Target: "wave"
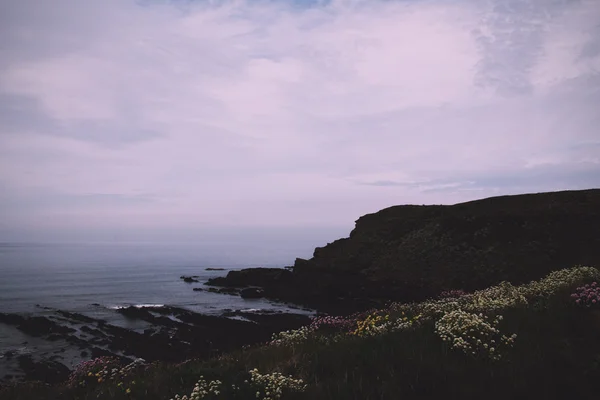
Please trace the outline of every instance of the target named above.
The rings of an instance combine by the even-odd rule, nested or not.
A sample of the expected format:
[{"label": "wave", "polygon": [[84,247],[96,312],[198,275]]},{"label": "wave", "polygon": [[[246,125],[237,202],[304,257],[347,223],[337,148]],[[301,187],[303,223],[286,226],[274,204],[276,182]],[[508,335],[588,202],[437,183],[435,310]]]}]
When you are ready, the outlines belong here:
[{"label": "wave", "polygon": [[160,308],[165,306],[165,304],[128,304],[126,305],[118,305],[108,306],[107,308],[115,310],[131,307],[132,306],[138,308]]}]

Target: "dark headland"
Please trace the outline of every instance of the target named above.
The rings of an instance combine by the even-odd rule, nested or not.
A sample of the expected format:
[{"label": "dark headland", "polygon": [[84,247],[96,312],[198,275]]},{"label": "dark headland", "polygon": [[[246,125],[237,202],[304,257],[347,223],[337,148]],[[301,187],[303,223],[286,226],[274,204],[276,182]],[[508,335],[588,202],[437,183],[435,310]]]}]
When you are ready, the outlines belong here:
[{"label": "dark headland", "polygon": [[494,197],[452,205],[403,205],[391,207],[360,217],[349,236],[315,249],[312,259],[296,259],[294,266],[286,269],[249,269],[228,272],[227,276],[210,280],[209,285],[233,288],[260,287],[265,297],[302,304],[330,312],[364,308],[390,301],[417,301],[436,296],[442,291],[458,288],[469,291],[486,287],[504,280],[517,284],[541,278],[552,271],[574,265],[600,265],[600,189],[591,189]]},{"label": "dark headland", "polygon": [[[248,371],[255,366],[265,373],[277,371],[303,378],[306,388],[288,382],[282,399],[426,399],[447,396],[454,398],[592,398],[600,389],[600,311],[594,311],[589,295],[590,313],[572,302],[575,287],[595,279],[600,262],[600,189],[494,197],[453,205],[399,205],[360,217],[349,236],[315,249],[312,259],[296,259],[294,265],[283,269],[253,268],[229,272],[227,276],[210,279],[204,288],[191,285],[198,282],[195,276],[181,276],[189,284],[182,290],[208,290],[247,298],[262,297],[307,307],[332,315],[352,317],[325,319],[266,344],[274,333],[309,325],[308,317],[292,314],[246,314],[233,311],[222,316],[206,316],[176,307],[119,309],[126,317],[147,322],[152,326],[141,334],[78,314],[58,310],[49,318],[0,313],[0,324],[13,326],[25,333],[52,342],[69,344],[90,358],[111,355],[113,361],[100,361],[64,383],[70,372],[60,361],[60,354],[43,361],[7,353],[2,357],[17,359],[28,379],[51,383],[6,384],[0,391],[0,399],[59,399],[124,398],[169,399],[176,393],[189,393],[200,376],[231,383],[216,395],[215,389],[204,398],[259,399]],[[504,314],[511,336],[497,336],[508,347],[502,361],[494,361],[494,344],[485,344],[486,355],[466,356],[445,344],[450,331],[441,334],[444,320],[459,316],[464,324],[481,317],[477,327],[485,327],[488,316],[499,324]],[[118,378],[103,375],[111,362],[129,363],[138,356],[147,360],[142,369],[114,367]],[[436,302],[442,293],[460,293],[457,300]],[[480,295],[472,293],[504,282],[525,286],[521,290],[505,283]],[[576,265],[589,267],[563,272]],[[388,325],[388,318],[400,323]]]}]

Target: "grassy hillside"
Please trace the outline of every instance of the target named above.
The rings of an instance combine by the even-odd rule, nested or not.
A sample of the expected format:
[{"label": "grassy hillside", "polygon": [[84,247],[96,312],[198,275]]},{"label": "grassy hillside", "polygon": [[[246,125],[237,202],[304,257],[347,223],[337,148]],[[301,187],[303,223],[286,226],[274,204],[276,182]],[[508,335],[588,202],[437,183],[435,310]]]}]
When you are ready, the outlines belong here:
[{"label": "grassy hillside", "polygon": [[66,383],[53,386],[31,383],[5,388],[0,391],[0,399],[169,399],[178,394],[190,393],[202,375],[194,398],[215,399],[312,399],[334,400],[474,398],[496,399],[525,398],[563,399],[567,398],[596,399],[600,390],[600,306],[599,270],[588,267],[575,267],[554,272],[543,279],[519,286],[503,283],[472,293],[456,290],[422,302],[389,304],[386,308],[344,317],[322,317],[298,330],[280,333],[266,344],[236,351],[214,359],[189,361],[178,365],[160,363],[119,366],[110,360],[100,359],[81,366]]}]

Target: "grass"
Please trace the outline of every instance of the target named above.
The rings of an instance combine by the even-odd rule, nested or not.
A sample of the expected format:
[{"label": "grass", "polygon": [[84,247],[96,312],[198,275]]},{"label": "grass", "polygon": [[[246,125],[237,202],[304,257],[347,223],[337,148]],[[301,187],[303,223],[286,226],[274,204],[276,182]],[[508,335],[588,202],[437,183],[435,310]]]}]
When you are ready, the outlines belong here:
[{"label": "grass", "polygon": [[[562,399],[566,398],[597,399],[600,389],[600,307],[579,307],[571,296],[579,285],[600,279],[599,271],[586,266],[560,271],[532,284],[514,287],[501,285],[452,299],[435,299],[420,303],[396,304],[373,313],[387,318],[371,318],[375,323],[361,331],[351,330],[332,333],[330,329],[317,329],[297,340],[284,339],[278,345],[268,344],[234,351],[220,357],[206,360],[191,360],[182,364],[155,363],[134,369],[127,375],[97,382],[96,375],[79,379],[88,381],[87,386],[70,387],[66,384],[51,386],[30,382],[7,387],[0,391],[0,399],[171,399],[176,394],[190,393],[201,376],[207,381],[216,380],[224,382],[218,396],[208,395],[205,399],[246,399],[267,398],[264,388],[251,382],[249,371],[255,367],[263,374],[278,372],[303,380],[307,387],[302,391],[283,389],[281,399],[311,399],[336,400],[473,398],[500,399],[529,398]],[[497,326],[500,334],[517,335],[513,345],[503,347],[500,360],[492,359],[486,349],[480,346],[474,354],[443,340],[436,330],[436,323],[453,310],[462,310],[473,315],[483,315],[479,321],[503,316]],[[492,340],[484,332],[455,324],[451,329],[468,340]],[[403,316],[416,322],[399,326],[395,323]],[[357,318],[357,322],[368,320],[364,315]]]}]

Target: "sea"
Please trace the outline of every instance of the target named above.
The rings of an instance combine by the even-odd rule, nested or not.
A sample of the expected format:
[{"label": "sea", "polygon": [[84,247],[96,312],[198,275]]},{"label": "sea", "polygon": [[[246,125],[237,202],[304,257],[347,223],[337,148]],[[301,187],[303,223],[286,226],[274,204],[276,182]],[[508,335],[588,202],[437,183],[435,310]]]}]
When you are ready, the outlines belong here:
[{"label": "sea", "polygon": [[[262,299],[242,299],[241,297],[193,290],[198,287],[208,288],[204,284],[209,278],[226,275],[228,271],[251,267],[284,267],[283,258],[278,262],[268,262],[269,256],[253,257],[254,261],[262,259],[267,262],[244,262],[242,256],[237,257],[224,250],[208,252],[205,246],[192,244],[130,243],[0,243],[0,312],[28,315],[49,315],[56,309],[79,313],[130,329],[143,328],[139,322],[130,320],[115,312],[117,308],[131,306],[157,307],[164,305],[175,306],[210,315],[218,315],[228,310],[256,311],[269,310],[310,314],[312,311]],[[16,351],[20,354],[41,350],[41,344],[32,345],[33,341],[11,326],[0,324],[0,356],[7,351]],[[198,276],[199,283],[187,283],[179,278],[184,275]],[[223,270],[207,270],[207,268],[217,268]]]}]

